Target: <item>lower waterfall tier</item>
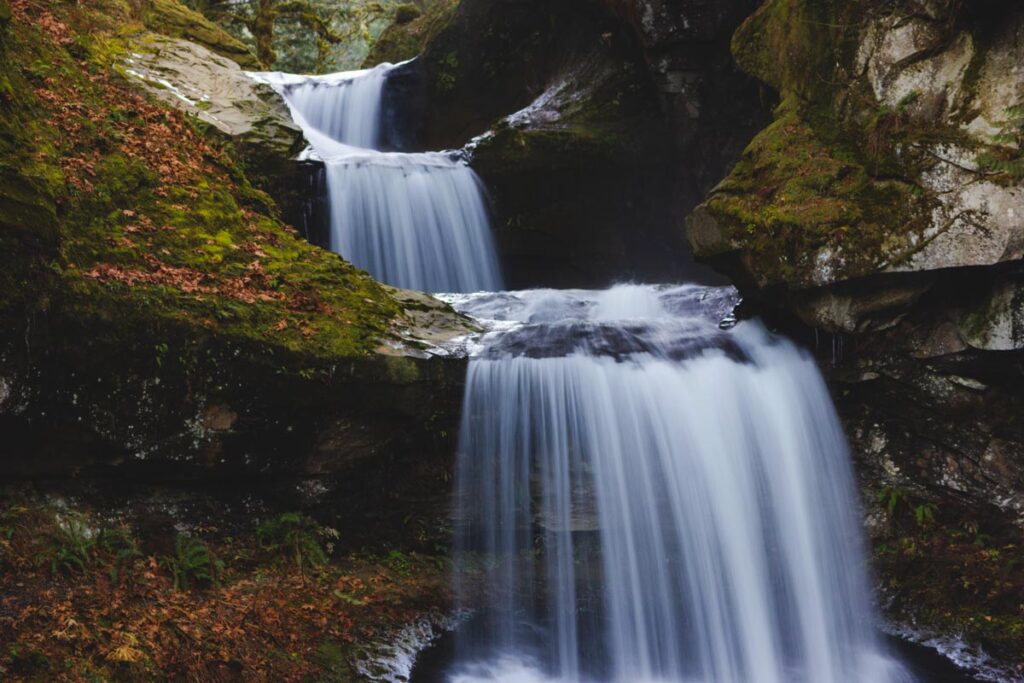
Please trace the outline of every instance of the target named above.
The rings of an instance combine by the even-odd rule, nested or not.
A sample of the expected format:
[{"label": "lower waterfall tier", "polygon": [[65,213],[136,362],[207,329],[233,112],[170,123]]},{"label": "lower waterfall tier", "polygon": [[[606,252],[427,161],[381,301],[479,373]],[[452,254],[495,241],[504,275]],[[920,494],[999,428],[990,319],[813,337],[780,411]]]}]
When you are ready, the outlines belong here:
[{"label": "lower waterfall tier", "polygon": [[452,681],[515,680],[747,683],[878,683],[913,680],[879,643],[864,564],[854,491],[845,440],[825,387],[812,360],[787,341],[768,334],[759,324],[721,321],[733,300],[731,290],[630,286],[599,292],[529,292],[466,297],[456,303],[467,312],[504,320],[469,367],[458,464],[456,524],[459,556],[467,585],[483,570],[492,616],[462,636]]}]

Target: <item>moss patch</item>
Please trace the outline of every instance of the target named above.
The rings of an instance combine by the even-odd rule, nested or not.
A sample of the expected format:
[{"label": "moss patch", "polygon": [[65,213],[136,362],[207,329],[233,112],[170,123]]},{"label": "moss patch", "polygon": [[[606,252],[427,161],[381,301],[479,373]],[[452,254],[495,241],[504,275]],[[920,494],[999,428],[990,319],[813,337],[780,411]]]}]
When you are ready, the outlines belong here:
[{"label": "moss patch", "polygon": [[[918,184],[922,171],[935,161],[926,150],[942,142],[975,150],[978,145],[952,124],[915,120],[905,112],[914,98],[892,109],[877,101],[864,75],[855,73],[855,55],[866,21],[878,10],[869,2],[811,2],[807,0],[770,0],[736,31],[731,47],[740,66],[780,91],[782,102],[771,125],[755,137],[732,172],[711,195],[702,209],[715,220],[721,234],[716,247],[742,251],[744,268],[760,286],[778,285],[799,288],[865,276],[905,261],[928,243],[923,235],[938,198]],[[704,258],[719,254],[697,253]]]},{"label": "moss patch", "polygon": [[146,26],[155,31],[168,36],[190,40],[239,63],[244,69],[260,69],[261,65],[256,57],[246,45],[206,18],[201,14],[181,4],[175,0],[147,0],[142,16]]},{"label": "moss patch", "polygon": [[[321,358],[360,356],[373,350],[398,313],[398,305],[376,282],[335,255],[310,246],[280,221],[272,201],[250,185],[225,148],[203,135],[188,116],[142,99],[117,72],[118,45],[124,32],[143,30],[117,2],[80,7],[57,4],[17,6],[4,46],[7,55],[1,73],[5,102],[0,121],[3,158],[0,165],[0,216],[5,299],[1,311],[19,317],[26,308],[77,319],[126,321],[138,336],[169,322],[249,343],[267,344]],[[117,32],[102,28],[117,23]]]},{"label": "moss patch", "polygon": [[840,138],[830,137],[811,124],[794,97],[781,104],[774,122],[754,139],[730,175],[723,181],[706,203],[706,208],[728,229],[730,240],[757,256],[752,260],[758,279],[766,283],[811,284],[814,278],[818,253],[840,254],[841,276],[854,277],[872,272],[882,265],[902,259],[911,247],[910,236],[923,230],[928,221],[916,201],[920,193],[915,184],[898,176],[878,180],[854,146],[845,149]]},{"label": "moss patch", "polygon": [[429,0],[422,11],[413,5],[400,5],[396,10],[393,23],[383,32],[373,46],[364,63],[367,67],[386,62],[396,63],[413,58],[420,54],[428,43],[453,21],[461,0]]}]

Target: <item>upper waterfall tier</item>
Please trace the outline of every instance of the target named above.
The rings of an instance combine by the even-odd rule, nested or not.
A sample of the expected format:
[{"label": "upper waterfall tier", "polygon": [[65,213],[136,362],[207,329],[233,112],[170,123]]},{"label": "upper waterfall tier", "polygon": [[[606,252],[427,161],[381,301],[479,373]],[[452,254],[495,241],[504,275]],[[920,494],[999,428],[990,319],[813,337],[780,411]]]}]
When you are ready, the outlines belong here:
[{"label": "upper waterfall tier", "polygon": [[439,292],[467,292],[501,289],[501,277],[493,242],[483,186],[475,173],[456,152],[409,153],[380,151],[383,91],[393,65],[385,64],[372,69],[319,76],[303,76],[275,73],[252,74],[256,78],[273,86],[289,105],[293,118],[302,128],[315,156],[325,164],[327,201],[330,224],[330,248],[386,283],[411,289]]}]

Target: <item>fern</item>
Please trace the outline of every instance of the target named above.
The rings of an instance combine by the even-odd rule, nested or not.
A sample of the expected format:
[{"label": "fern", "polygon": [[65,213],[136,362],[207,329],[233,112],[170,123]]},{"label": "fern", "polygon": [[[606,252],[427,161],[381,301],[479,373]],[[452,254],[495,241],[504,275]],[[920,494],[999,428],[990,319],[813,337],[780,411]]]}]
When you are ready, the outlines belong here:
[{"label": "fern", "polygon": [[260,546],[267,550],[287,555],[295,562],[301,573],[306,565],[319,565],[327,562],[327,556],[317,537],[320,528],[314,521],[296,512],[289,512],[260,524],[257,530],[257,538]]},{"label": "fern", "polygon": [[49,551],[51,572],[56,575],[58,572],[88,574],[94,564],[96,545],[96,534],[83,518],[75,515],[59,520],[51,537]]},{"label": "fern", "polygon": [[1006,119],[1000,122],[1001,131],[993,137],[993,142],[999,146],[979,155],[979,165],[983,170],[994,173],[1004,174],[1015,182],[1019,182],[1024,179],[1024,104],[1009,107],[1005,111]]},{"label": "fern", "polygon": [[201,540],[188,535],[180,534],[175,539],[174,556],[165,556],[161,563],[170,570],[175,590],[187,591],[192,585],[209,585],[218,583],[224,568],[224,563],[217,557],[206,543]]},{"label": "fern", "polygon": [[101,530],[97,540],[98,547],[105,552],[114,555],[114,564],[109,573],[112,582],[118,583],[123,574],[124,568],[137,558],[142,557],[142,554],[135,539],[124,529],[107,529]]}]

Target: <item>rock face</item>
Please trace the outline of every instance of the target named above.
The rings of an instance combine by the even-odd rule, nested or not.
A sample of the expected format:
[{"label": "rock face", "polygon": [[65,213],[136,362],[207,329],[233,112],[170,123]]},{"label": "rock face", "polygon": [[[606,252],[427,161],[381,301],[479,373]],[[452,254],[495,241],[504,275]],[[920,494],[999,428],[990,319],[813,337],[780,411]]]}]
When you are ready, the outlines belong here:
[{"label": "rock face", "polygon": [[[934,633],[962,631],[1013,663],[1024,659],[1019,643],[1024,623],[1020,581],[991,578],[1008,575],[1024,520],[1024,384],[1021,283],[1024,272],[1024,76],[1024,10],[1013,3],[931,1],[819,3],[796,0],[769,0],[741,26],[731,41],[738,64],[779,92],[775,120],[754,138],[735,167],[686,221],[688,239],[696,254],[731,275],[744,291],[748,305],[819,349],[855,448],[867,503],[887,500],[889,518],[913,507],[919,532],[897,531],[872,507],[882,583],[890,590],[894,614]],[[1002,548],[985,561],[972,560],[971,534]],[[915,564],[907,536],[932,552],[931,567]]]},{"label": "rock face", "polygon": [[[981,267],[1018,262],[1024,254],[1024,196],[1020,168],[1021,104],[1024,100],[1020,63],[1024,41],[1024,15],[1013,8],[1000,9],[984,4],[971,10],[935,3],[928,14],[910,8],[887,14],[865,1],[832,15],[803,3],[767,3],[737,33],[733,41],[740,64],[778,89],[782,98],[775,122],[753,140],[740,163],[689,221],[690,240],[703,258],[716,260],[741,279],[763,288],[775,288],[800,301],[797,310],[806,323],[845,333],[892,324],[891,315],[830,318],[829,304],[803,300],[802,291],[890,273],[928,274],[952,268]],[[783,15],[792,12],[808,25],[828,19],[849,20],[860,15],[864,27],[844,24],[830,32],[824,28],[786,32]],[[902,307],[914,297],[905,297],[895,304]]]},{"label": "rock face", "polygon": [[[420,18],[384,33],[414,37],[423,54],[395,79],[407,103],[420,103],[422,114],[405,118],[419,123],[415,144],[421,148],[461,147],[470,140],[471,161],[492,194],[499,249],[510,286],[600,286],[622,278],[657,280],[714,278],[713,273],[694,264],[674,225],[711,187],[763,119],[754,81],[731,67],[727,37],[743,15],[743,2],[725,2],[713,13],[693,7],[692,18],[715,17],[685,31],[689,19],[676,16],[674,25],[649,34],[629,17],[641,8],[586,0],[562,3],[467,0],[461,3],[432,2]],[[701,116],[700,106],[731,98],[740,124],[720,116]],[[397,52],[377,51],[376,57],[406,58],[415,54],[412,47]],[[684,78],[684,52],[693,56]],[[685,122],[674,114],[686,109]],[[685,162],[698,155],[702,163]]]}]

